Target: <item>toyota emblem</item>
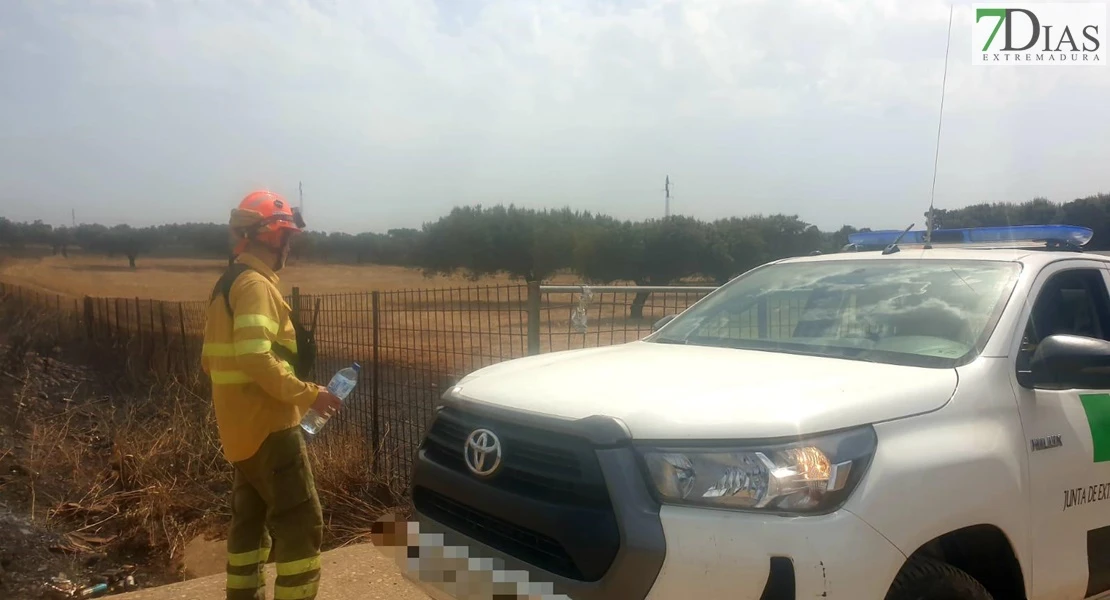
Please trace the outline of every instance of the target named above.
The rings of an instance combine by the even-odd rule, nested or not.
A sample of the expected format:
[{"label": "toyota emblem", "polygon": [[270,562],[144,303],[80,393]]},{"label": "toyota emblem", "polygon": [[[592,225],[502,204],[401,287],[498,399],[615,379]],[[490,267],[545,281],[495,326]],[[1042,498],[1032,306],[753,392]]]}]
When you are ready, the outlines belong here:
[{"label": "toyota emblem", "polygon": [[464,452],[465,461],[470,471],[479,477],[490,477],[501,467],[502,451],[500,440],[493,432],[487,429],[477,429],[470,433],[465,443]]}]

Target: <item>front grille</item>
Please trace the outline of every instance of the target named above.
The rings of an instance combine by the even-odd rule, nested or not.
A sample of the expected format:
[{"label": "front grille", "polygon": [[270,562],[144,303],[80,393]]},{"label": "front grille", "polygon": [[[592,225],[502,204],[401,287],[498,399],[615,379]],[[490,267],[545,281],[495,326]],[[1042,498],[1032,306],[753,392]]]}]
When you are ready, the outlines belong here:
[{"label": "front grille", "polygon": [[[421,446],[421,460],[440,469],[457,473],[461,478],[455,485],[447,486],[429,470],[427,486],[416,480],[412,495],[417,510],[467,536],[518,559],[564,577],[582,581],[597,581],[607,572],[620,547],[620,533],[597,455],[589,441],[556,431],[486,418],[451,407],[440,410]],[[501,442],[501,469],[488,479],[475,476],[466,465],[465,445],[470,433],[479,428],[491,430]]]},{"label": "front grille", "polygon": [[501,471],[489,481],[492,486],[524,496],[558,503],[597,508],[610,508],[608,493],[594,452],[584,440],[554,433],[546,430],[484,419],[452,409],[443,409],[437,416],[424,442],[424,449],[433,460],[460,473],[470,474],[464,459],[464,449],[467,436],[476,428],[487,428],[493,431],[501,441],[503,460]]},{"label": "front grille", "polygon": [[555,539],[518,526],[495,516],[473,509],[428,489],[418,487],[413,490],[413,503],[419,510],[443,524],[466,534],[476,540],[550,572],[573,579],[583,579],[583,575],[562,545]]}]

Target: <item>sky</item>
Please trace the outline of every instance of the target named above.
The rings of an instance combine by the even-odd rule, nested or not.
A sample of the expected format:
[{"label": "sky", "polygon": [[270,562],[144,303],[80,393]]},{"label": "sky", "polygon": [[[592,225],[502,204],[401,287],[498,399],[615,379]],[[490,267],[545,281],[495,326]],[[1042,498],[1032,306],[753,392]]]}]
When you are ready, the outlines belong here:
[{"label": "sky", "polygon": [[[306,219],[313,230],[357,232],[420,226],[459,205],[512,203],[535,208],[567,206],[636,220],[664,215],[664,177],[672,180],[672,212],[704,219],[774,213],[794,214],[826,230],[850,224],[895,229],[922,222],[931,195],[949,16],[948,2],[926,0],[5,0],[0,3],[0,216],[68,225],[73,209],[78,221],[141,226],[169,222],[224,222],[233,206],[250,190],[263,187],[296,199],[302,181]],[[955,4],[935,189],[937,208],[1045,197],[1059,202],[1110,190],[1110,66],[972,66],[972,7],[967,2]]]}]

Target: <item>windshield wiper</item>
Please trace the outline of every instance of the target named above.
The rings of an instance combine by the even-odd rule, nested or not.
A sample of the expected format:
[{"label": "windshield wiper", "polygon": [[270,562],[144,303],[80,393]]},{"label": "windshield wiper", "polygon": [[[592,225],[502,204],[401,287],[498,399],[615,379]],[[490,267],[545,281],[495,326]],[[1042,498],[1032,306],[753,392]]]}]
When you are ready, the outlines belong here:
[{"label": "windshield wiper", "polygon": [[668,338],[661,337],[651,341],[657,343],[666,344],[687,345],[689,344],[688,340],[684,339],[680,339]]}]

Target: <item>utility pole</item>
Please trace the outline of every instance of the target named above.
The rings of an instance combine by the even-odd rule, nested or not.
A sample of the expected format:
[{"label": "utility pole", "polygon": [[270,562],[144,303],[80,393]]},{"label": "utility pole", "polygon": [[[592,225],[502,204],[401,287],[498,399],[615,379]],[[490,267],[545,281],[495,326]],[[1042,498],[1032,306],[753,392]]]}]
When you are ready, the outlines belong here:
[{"label": "utility pole", "polygon": [[303,184],[299,180],[298,184],[299,200],[299,206],[301,214],[303,215]]},{"label": "utility pole", "polygon": [[670,186],[669,175],[667,175],[665,182],[665,218],[669,218],[670,214]]},{"label": "utility pole", "polygon": [[75,210],[76,209],[71,208],[71,223],[74,228],[76,227]]}]

